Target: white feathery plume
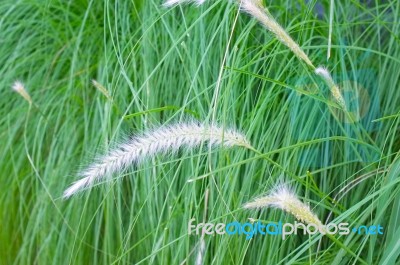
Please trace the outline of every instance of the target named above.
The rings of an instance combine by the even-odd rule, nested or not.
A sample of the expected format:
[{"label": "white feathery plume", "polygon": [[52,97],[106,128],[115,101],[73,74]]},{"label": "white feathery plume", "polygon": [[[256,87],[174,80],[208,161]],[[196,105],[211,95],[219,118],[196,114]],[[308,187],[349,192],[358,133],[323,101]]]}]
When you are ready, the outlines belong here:
[{"label": "white feathery plume", "polygon": [[239,0],[240,4],[241,10],[247,13],[253,17],[257,20],[277,37],[279,41],[280,41],[290,49],[292,50],[295,55],[306,63],[314,69],[315,67],[311,61],[308,57],[300,47],[289,35],[271,15],[264,11],[265,8],[260,0]]},{"label": "white feathery plume", "polygon": [[12,89],[22,96],[23,98],[29,102],[29,104],[32,104],[32,100],[30,96],[26,90],[24,85],[23,83],[19,81],[15,81],[12,87]]},{"label": "white feathery plume", "polygon": [[198,6],[202,5],[206,0],[166,0],[163,5],[166,7],[170,7],[176,5],[187,3],[194,3]]},{"label": "white feathery plume", "polygon": [[64,192],[63,197],[68,198],[84,188],[93,186],[93,184],[114,173],[122,171],[131,165],[140,163],[143,159],[151,157],[157,154],[177,151],[183,147],[189,149],[200,146],[203,142],[207,142],[209,146],[219,146],[226,147],[241,146],[250,148],[251,146],[249,142],[244,135],[237,131],[230,129],[225,130],[215,125],[208,125],[194,123],[185,123],[162,127],[132,138],[107,154],[100,157],[88,167],[79,174],[84,177],[75,182]]},{"label": "white feathery plume", "polygon": [[322,228],[322,224],[318,217],[313,213],[308,205],[300,201],[296,195],[287,185],[283,184],[279,184],[265,197],[258,198],[251,202],[245,204],[243,207],[247,209],[258,208],[272,207],[280,209],[286,212],[291,214],[298,220],[304,223],[317,225],[319,229]]},{"label": "white feathery plume", "polygon": [[315,69],[315,73],[323,78],[327,84],[330,90],[333,97],[338,104],[345,110],[346,110],[346,106],[344,98],[340,91],[339,87],[336,85],[328,70],[326,68],[319,66],[319,67]]}]

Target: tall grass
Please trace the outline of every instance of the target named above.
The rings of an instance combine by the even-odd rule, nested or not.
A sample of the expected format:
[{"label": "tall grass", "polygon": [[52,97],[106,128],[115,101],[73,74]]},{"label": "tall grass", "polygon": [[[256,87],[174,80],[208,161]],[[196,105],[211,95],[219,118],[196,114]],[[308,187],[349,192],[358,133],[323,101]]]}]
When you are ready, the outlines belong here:
[{"label": "tall grass", "polygon": [[[325,62],[342,91],[353,119],[349,121],[335,106],[327,87],[280,42],[248,16],[238,16],[238,6],[228,1],[207,1],[198,8],[188,5],[165,9],[160,1],[4,1],[0,2],[0,144],[0,186],[4,189],[0,196],[0,264],[166,264],[195,263],[202,239],[187,234],[187,223],[192,218],[214,222],[248,221],[248,217],[270,222],[293,221],[293,217],[276,210],[254,212],[242,210],[241,205],[264,192],[283,175],[294,184],[302,202],[313,204],[319,219],[337,222],[346,221],[355,226],[379,224],[385,227],[383,236],[354,235],[338,237],[338,243],[321,236],[292,236],[283,241],[278,237],[255,237],[251,241],[239,236],[205,236],[203,261],[207,264],[353,264],[356,260],[351,251],[370,264],[396,264],[400,251],[398,242],[400,201],[399,178],[400,118],[398,85],[400,76],[399,20],[400,6],[399,1],[383,1],[366,4],[355,1],[335,1],[330,59],[326,61],[330,23],[328,0],[303,2],[272,1],[267,8],[307,53],[311,61]],[[101,149],[109,150],[111,144],[123,139],[131,132],[144,131],[155,126],[173,121],[184,121],[192,117],[204,121],[233,126],[245,131],[256,151],[241,149],[210,150],[206,147],[184,152],[182,156],[156,156],[114,178],[111,186],[104,185],[66,201],[61,199],[64,188],[77,179],[76,170],[91,161]],[[25,100],[11,89],[16,80],[23,80],[35,107],[30,107]],[[91,84],[93,79],[108,92],[109,97]],[[326,10],[320,14],[316,11],[322,7]]]}]

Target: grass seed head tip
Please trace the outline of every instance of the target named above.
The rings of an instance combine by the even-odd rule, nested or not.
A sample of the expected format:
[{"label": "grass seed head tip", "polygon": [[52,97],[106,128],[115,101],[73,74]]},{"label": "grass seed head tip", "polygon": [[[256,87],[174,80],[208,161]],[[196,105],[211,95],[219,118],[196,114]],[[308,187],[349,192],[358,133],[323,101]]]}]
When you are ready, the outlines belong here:
[{"label": "grass seed head tip", "polygon": [[332,79],[332,78],[328,70],[326,70],[328,69],[322,66],[320,66],[316,68],[315,71],[316,74],[321,76],[326,79]]},{"label": "grass seed head tip", "polygon": [[19,94],[27,101],[31,104],[32,102],[32,100],[30,96],[26,90],[24,84],[20,81],[15,81],[13,85],[12,84],[12,89]]},{"label": "grass seed head tip", "polygon": [[346,110],[346,103],[338,85],[336,85],[336,84],[327,68],[323,67],[324,66],[320,66],[315,69],[315,73],[323,78],[326,83],[328,86],[331,92],[331,94],[335,101],[345,110]]}]

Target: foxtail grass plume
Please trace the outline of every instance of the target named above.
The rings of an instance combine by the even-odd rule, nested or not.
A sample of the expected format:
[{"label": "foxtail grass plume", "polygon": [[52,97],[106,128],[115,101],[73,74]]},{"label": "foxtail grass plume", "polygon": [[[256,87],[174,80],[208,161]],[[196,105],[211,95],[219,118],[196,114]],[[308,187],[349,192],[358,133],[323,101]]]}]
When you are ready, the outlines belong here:
[{"label": "foxtail grass plume", "polygon": [[30,96],[26,90],[24,85],[23,83],[19,81],[15,81],[12,87],[13,90],[19,94],[26,100],[30,103],[28,104],[32,104],[32,100]]},{"label": "foxtail grass plume", "polygon": [[111,99],[111,97],[109,93],[105,87],[97,81],[93,79],[92,82],[93,85],[108,99]]},{"label": "foxtail grass plume", "polygon": [[79,174],[84,177],[75,182],[64,192],[63,197],[68,198],[81,190],[92,186],[97,182],[102,180],[114,173],[121,172],[131,165],[139,163],[145,159],[160,154],[170,153],[185,148],[189,150],[198,147],[204,142],[213,147],[226,147],[241,146],[249,148],[252,147],[244,135],[235,130],[229,129],[225,130],[215,125],[206,125],[193,122],[194,123],[184,123],[162,127],[146,133],[142,135],[133,137],[107,154],[100,157],[88,167]]},{"label": "foxtail grass plume", "polygon": [[240,7],[242,11],[247,13],[258,21],[276,36],[278,40],[288,47],[295,55],[306,63],[314,69],[315,67],[309,58],[300,47],[289,35],[271,15],[264,11],[267,8],[262,5],[262,2],[259,0],[240,0]]},{"label": "foxtail grass plume", "polygon": [[246,203],[243,207],[247,209],[260,208],[264,208],[271,207],[279,209],[291,214],[298,220],[304,223],[316,225],[318,228],[322,228],[322,224],[318,217],[313,213],[308,205],[300,201],[296,195],[288,186],[284,184],[280,184],[271,191],[270,194],[264,197],[258,198],[251,202]]},{"label": "foxtail grass plume", "polygon": [[331,92],[332,97],[333,97],[338,104],[345,110],[346,110],[346,106],[345,101],[342,94],[341,93],[339,88],[335,83],[329,72],[326,68],[319,66],[321,67],[316,68],[315,71],[316,74],[322,77],[328,86]]},{"label": "foxtail grass plume", "polygon": [[163,5],[167,7],[168,7],[180,4],[189,3],[194,3],[199,6],[200,5],[201,5],[207,0],[169,0],[165,1]]}]

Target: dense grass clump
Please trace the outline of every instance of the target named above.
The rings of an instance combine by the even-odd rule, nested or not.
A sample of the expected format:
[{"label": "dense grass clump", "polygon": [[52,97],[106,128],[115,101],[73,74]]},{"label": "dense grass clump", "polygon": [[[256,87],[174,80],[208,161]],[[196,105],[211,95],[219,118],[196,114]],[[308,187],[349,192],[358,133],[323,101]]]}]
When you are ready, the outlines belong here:
[{"label": "dense grass clump", "polygon": [[[249,16],[242,14],[235,1],[205,1],[201,6],[183,5],[165,8],[160,1],[69,1],[3,0],[0,5],[0,185],[3,189],[0,195],[0,264],[192,264],[197,260],[210,264],[354,264],[361,260],[369,264],[395,264],[399,261],[400,205],[400,92],[400,1],[335,1],[333,17],[329,13],[330,1],[268,1],[268,11],[298,44],[315,66],[324,65],[330,72],[330,77],[340,88],[347,108],[340,107],[329,86],[277,38]],[[68,200],[61,199],[64,189],[79,178],[78,173],[100,153],[106,153],[134,132],[140,132],[166,124],[183,122],[194,119],[226,128],[240,128],[251,142],[251,148],[213,149],[204,144],[195,149],[180,149],[177,156],[156,155],[114,177],[109,185],[100,185]],[[188,234],[188,221],[193,218],[200,222],[247,222],[249,218],[265,222],[293,222],[295,218],[276,209],[257,211],[242,210],[243,205],[267,191],[283,178],[290,184],[300,201],[313,206],[312,211],[323,222],[347,222],[354,226],[379,224],[384,227],[384,235],[353,234],[334,238],[318,235],[292,235],[285,240],[272,236],[257,236],[249,240],[242,236],[215,235],[202,237]]]}]

